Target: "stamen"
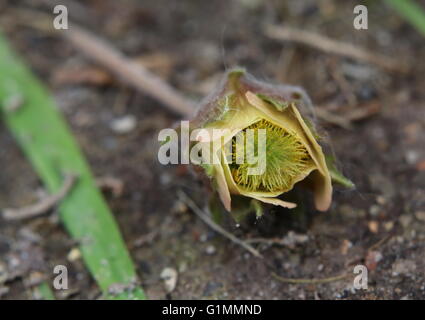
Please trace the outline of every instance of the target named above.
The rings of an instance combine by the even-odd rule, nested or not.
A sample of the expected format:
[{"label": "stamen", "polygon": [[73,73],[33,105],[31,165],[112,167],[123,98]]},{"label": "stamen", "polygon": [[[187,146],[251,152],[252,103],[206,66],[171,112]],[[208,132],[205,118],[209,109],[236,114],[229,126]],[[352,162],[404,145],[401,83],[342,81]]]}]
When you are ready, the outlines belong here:
[{"label": "stamen", "polygon": [[[311,159],[305,147],[295,133],[289,131],[275,125],[263,119],[251,125],[242,131],[246,135],[246,129],[254,129],[254,143],[246,144],[245,139],[237,139],[233,136],[232,143],[232,163],[230,167],[234,181],[240,186],[245,188],[249,191],[265,191],[270,192],[285,191],[291,188],[295,179],[305,170],[306,170],[311,162]],[[258,129],[266,129],[266,164],[265,173],[258,175],[248,174],[248,168],[257,166],[259,164],[251,164],[247,163],[247,154],[258,156]],[[245,162],[241,164],[236,163],[238,153],[243,149]]]}]

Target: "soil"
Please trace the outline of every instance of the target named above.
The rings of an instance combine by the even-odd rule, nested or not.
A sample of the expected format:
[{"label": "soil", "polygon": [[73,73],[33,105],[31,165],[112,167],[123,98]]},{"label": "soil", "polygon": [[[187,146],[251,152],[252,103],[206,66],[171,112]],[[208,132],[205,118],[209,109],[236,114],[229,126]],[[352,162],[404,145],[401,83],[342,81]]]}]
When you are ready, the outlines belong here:
[{"label": "soil", "polygon": [[[66,118],[96,177],[113,177],[123,184],[122,193],[105,190],[105,196],[117,220],[147,295],[153,299],[425,299],[425,92],[425,42],[423,37],[382,2],[367,2],[369,13],[368,31],[353,29],[353,11],[356,1],[240,1],[87,0],[83,1],[59,1],[68,7],[70,19],[108,40],[128,56],[135,58],[187,96],[198,100],[208,93],[226,69],[240,64],[260,79],[298,85],[305,88],[317,108],[325,108],[344,116],[355,108],[361,109],[373,104],[379,105],[379,111],[353,123],[350,129],[324,123],[343,172],[357,185],[354,191],[336,187],[332,208],[324,213],[316,212],[307,199],[305,216],[294,215],[282,209],[270,208],[263,218],[237,225],[229,216],[224,223],[226,229],[241,238],[285,239],[283,245],[255,245],[265,258],[259,259],[213,231],[178,199],[177,190],[182,189],[201,207],[205,207],[208,194],[201,179],[184,165],[163,166],[157,161],[158,131],[171,126],[179,119],[154,100],[127,87],[94,64],[62,39],[17,23],[1,23],[2,29],[15,49],[49,89]],[[59,264],[67,265],[69,272],[69,290],[55,294],[62,299],[91,299],[99,297],[99,290],[76,252],[76,245],[68,235],[54,210],[38,218],[15,222],[0,221],[0,299],[37,299],[33,284],[43,276],[51,280],[53,267]],[[262,30],[270,24],[283,24],[308,30],[398,59],[413,67],[408,74],[392,73],[375,66],[289,42],[281,43],[266,36]],[[0,208],[26,206],[43,196],[43,186],[4,125],[0,123]],[[0,0],[0,21],[14,21],[11,7],[51,12],[56,1]],[[322,279],[348,273],[353,275],[339,281],[306,284],[281,282],[272,275],[272,270],[284,278]],[[357,290],[353,287],[354,267],[360,264],[368,267],[368,288]],[[178,273],[177,286],[171,293],[167,293],[160,275],[164,268],[174,268]],[[113,122],[127,116],[136,119],[136,126],[124,134],[111,129]]]}]

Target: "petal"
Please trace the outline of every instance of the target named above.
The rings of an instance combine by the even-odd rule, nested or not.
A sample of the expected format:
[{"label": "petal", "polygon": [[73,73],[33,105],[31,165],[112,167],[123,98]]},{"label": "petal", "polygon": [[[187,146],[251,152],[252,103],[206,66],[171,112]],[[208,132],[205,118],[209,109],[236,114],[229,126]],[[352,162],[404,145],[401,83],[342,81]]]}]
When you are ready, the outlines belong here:
[{"label": "petal", "polygon": [[298,206],[297,205],[297,204],[290,202],[284,201],[280,199],[276,198],[259,197],[255,197],[251,196],[251,197],[260,201],[266,203],[272,204],[276,206],[280,206],[285,208],[292,209]]},{"label": "petal", "polygon": [[292,107],[294,114],[295,114],[308,137],[315,153],[315,158],[313,158],[318,166],[318,169],[321,175],[313,174],[314,186],[314,197],[316,209],[320,211],[325,211],[329,209],[332,199],[332,186],[331,179],[328,168],[326,162],[324,154],[321,147],[314,138],[313,135],[307,125],[303,120],[299,112],[292,103]]},{"label": "petal", "polygon": [[217,190],[220,198],[226,210],[230,212],[231,210],[231,198],[229,190],[224,173],[223,169],[221,165],[214,165],[214,177],[216,181],[217,185]]}]

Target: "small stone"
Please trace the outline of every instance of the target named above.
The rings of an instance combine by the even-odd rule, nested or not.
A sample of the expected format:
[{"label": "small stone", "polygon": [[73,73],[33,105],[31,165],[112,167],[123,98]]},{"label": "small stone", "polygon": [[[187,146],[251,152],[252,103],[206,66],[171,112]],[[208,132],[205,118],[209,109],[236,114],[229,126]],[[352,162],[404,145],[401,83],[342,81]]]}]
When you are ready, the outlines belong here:
[{"label": "small stone", "polygon": [[130,132],[135,129],[136,125],[137,125],[137,121],[135,117],[131,115],[127,115],[113,120],[110,126],[113,131],[119,134],[125,134]]},{"label": "small stone", "polygon": [[368,224],[369,231],[373,233],[378,233],[379,227],[379,225],[377,221],[369,221]]},{"label": "small stone", "polygon": [[291,248],[295,247],[295,245],[299,244],[306,243],[309,239],[308,235],[304,234],[298,234],[293,231],[289,231],[286,236],[282,239],[282,244]]},{"label": "small stone", "polygon": [[413,150],[408,150],[405,155],[406,162],[411,165],[416,164],[416,163],[419,159],[419,153],[417,151]]},{"label": "small stone", "polygon": [[384,228],[386,231],[390,231],[392,230],[394,226],[394,222],[390,221],[389,221],[384,224]]},{"label": "small stone", "polygon": [[206,242],[208,239],[208,234],[206,233],[202,233],[204,234],[201,234],[200,238],[199,238],[201,242]]},{"label": "small stone", "polygon": [[365,264],[368,270],[371,271],[375,270],[377,268],[378,262],[382,260],[383,258],[383,256],[381,252],[379,251],[369,251],[366,256],[365,260]]},{"label": "small stone", "polygon": [[425,222],[425,211],[419,211],[415,212],[415,215],[416,219],[420,220],[421,221]]},{"label": "small stone", "polygon": [[177,201],[174,206],[173,209],[174,212],[179,213],[184,213],[188,211],[188,207],[187,206],[184,202],[180,201]]},{"label": "small stone", "polygon": [[286,270],[290,270],[291,268],[291,263],[286,262],[283,264],[283,268]]},{"label": "small stone", "polygon": [[373,205],[369,208],[369,212],[371,216],[375,217],[379,214],[381,209],[380,208],[378,205]]},{"label": "small stone", "polygon": [[73,262],[81,258],[81,253],[79,249],[77,248],[72,248],[68,254],[67,257],[68,261]]},{"label": "small stone", "polygon": [[352,246],[352,241],[351,243],[348,239],[344,239],[342,243],[340,251],[341,251],[341,254],[346,255],[350,247],[351,248]]},{"label": "small stone", "polygon": [[381,196],[377,196],[376,200],[379,205],[385,205],[387,202],[386,198],[380,195]]},{"label": "small stone", "polygon": [[211,245],[208,245],[206,248],[205,252],[207,253],[205,254],[211,255],[215,254],[216,250],[215,246]]},{"label": "small stone", "polygon": [[177,283],[178,274],[176,270],[173,268],[168,267],[163,269],[160,275],[160,278],[164,281],[164,285],[167,293],[171,293],[175,288]]}]

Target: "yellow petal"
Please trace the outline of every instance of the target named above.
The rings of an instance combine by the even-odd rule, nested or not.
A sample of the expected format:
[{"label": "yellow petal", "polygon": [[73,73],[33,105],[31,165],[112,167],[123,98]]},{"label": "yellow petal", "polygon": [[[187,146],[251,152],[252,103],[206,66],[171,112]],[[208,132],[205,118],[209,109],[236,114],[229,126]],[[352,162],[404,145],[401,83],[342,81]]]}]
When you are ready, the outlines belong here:
[{"label": "yellow petal", "polygon": [[217,185],[217,189],[220,199],[222,202],[226,210],[230,212],[231,210],[231,198],[229,190],[224,173],[223,169],[221,165],[214,165],[214,177],[216,181]]},{"label": "yellow petal", "polygon": [[298,205],[294,203],[281,200],[282,199],[274,198],[260,197],[250,196],[253,198],[263,202],[266,203],[272,204],[276,206],[280,206],[286,208],[292,209],[296,207]]}]

